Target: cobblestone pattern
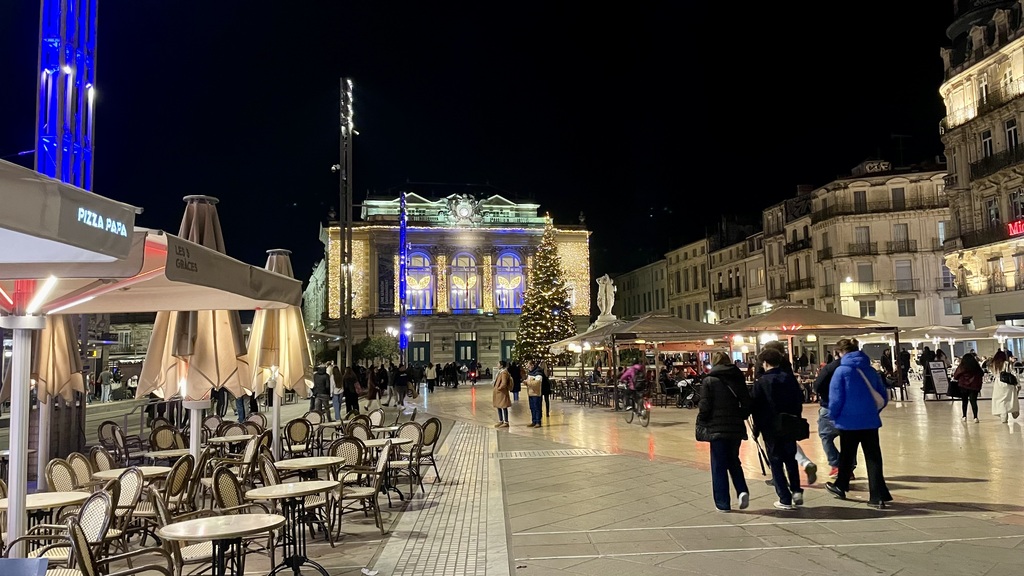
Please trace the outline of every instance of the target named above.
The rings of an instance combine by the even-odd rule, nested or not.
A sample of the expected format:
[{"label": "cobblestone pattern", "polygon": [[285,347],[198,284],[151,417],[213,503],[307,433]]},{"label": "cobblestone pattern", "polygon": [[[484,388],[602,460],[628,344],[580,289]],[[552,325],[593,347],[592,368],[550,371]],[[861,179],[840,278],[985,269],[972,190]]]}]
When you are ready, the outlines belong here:
[{"label": "cobblestone pattern", "polygon": [[[488,534],[487,513],[504,516],[500,478],[491,478],[490,468],[496,464],[487,458],[490,443],[495,445],[494,432],[479,426],[459,423],[455,425],[438,454],[438,462],[443,483],[432,484],[433,474],[426,474],[426,495],[418,493],[401,516],[375,566],[382,575],[392,576],[509,574],[505,532]],[[488,537],[501,541],[504,558],[488,557]],[[496,502],[494,493],[488,493],[489,487],[498,492]],[[488,570],[489,563],[497,569]],[[498,509],[488,510],[492,505]]]},{"label": "cobblestone pattern", "polygon": [[543,458],[566,457],[597,456],[614,456],[614,454],[591,449],[565,449],[563,450],[534,450],[502,451],[491,454],[491,458],[504,459],[520,459]]}]

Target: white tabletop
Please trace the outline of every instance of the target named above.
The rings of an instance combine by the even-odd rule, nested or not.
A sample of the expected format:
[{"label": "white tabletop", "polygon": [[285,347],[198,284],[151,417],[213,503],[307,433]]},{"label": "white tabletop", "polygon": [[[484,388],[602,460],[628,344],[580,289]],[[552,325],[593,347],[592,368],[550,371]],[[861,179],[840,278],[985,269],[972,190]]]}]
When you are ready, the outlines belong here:
[{"label": "white tabletop", "polygon": [[297,470],[327,468],[333,466],[344,465],[345,459],[341,457],[327,456],[319,457],[307,457],[287,459],[275,462],[275,467],[282,470]]},{"label": "white tabletop", "polygon": [[238,435],[214,437],[208,439],[206,443],[213,444],[225,444],[237,442],[243,442],[252,439],[255,435],[249,434],[247,435]]},{"label": "white tabletop", "polygon": [[333,421],[329,422],[325,422],[318,424],[314,425],[314,427],[321,428],[332,428],[345,427],[350,422],[344,421]]},{"label": "white tabletop", "polygon": [[173,458],[184,457],[190,453],[189,449],[185,448],[179,449],[169,449],[145,452],[143,456],[147,458]]},{"label": "white tabletop", "polygon": [[179,541],[221,540],[242,537],[269,531],[282,526],[285,522],[285,517],[277,514],[231,514],[227,515],[204,517],[172,523],[158,529],[157,534],[160,538]]},{"label": "white tabletop", "polygon": [[375,427],[371,428],[371,431],[376,434],[380,433],[389,432],[396,432],[399,428],[399,426],[384,426],[380,427]]},{"label": "white tabletop", "polygon": [[[4,450],[0,450],[0,458],[4,459],[9,457],[10,455],[10,450],[8,449],[2,449]],[[26,453],[28,454],[32,454],[36,452],[36,450],[34,449],[27,449]]]},{"label": "white tabletop", "polygon": [[254,500],[265,500],[280,499],[306,496],[321,493],[336,488],[341,484],[337,481],[329,480],[314,480],[309,481],[280,484],[255,488],[247,491],[245,495],[247,499]]},{"label": "white tabletop", "polygon": [[[151,478],[165,476],[171,471],[171,467],[165,466],[138,466],[137,468],[141,471],[144,478]],[[93,473],[93,478],[103,480],[109,480],[118,478],[124,472],[130,468],[116,468],[111,470],[98,471]]]},{"label": "white tabletop", "polygon": [[[71,491],[69,492],[47,492],[28,494],[26,497],[26,510],[51,509],[83,502],[92,494],[85,492]],[[8,499],[4,498],[0,500],[0,510],[6,510],[8,506]]]},{"label": "white tabletop", "polygon": [[386,442],[391,442],[392,446],[409,444],[414,441],[410,438],[377,438],[363,441],[364,445],[369,448],[376,448],[383,447]]}]

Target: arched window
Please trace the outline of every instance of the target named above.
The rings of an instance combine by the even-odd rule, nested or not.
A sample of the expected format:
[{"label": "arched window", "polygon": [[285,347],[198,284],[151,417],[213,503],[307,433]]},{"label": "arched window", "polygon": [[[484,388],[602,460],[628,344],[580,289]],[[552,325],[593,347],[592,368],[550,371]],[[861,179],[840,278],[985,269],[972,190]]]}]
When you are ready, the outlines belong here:
[{"label": "arched window", "polygon": [[499,313],[521,313],[525,283],[521,260],[515,253],[505,253],[498,257],[495,273],[494,291],[495,303]]},{"label": "arched window", "polygon": [[467,253],[460,253],[453,258],[451,268],[450,306],[453,313],[463,313],[477,310],[481,308],[481,283],[475,258]]},{"label": "arched window", "polygon": [[410,254],[406,269],[406,309],[409,314],[429,314],[434,308],[434,279],[430,258],[426,253],[415,252]]}]

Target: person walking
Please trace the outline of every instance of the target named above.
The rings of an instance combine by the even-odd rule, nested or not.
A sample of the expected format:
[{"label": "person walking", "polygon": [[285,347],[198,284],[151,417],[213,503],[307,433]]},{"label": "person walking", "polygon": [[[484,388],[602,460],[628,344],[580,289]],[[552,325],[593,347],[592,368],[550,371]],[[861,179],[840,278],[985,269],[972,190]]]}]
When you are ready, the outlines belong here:
[{"label": "person walking", "polygon": [[541,395],[543,399],[545,414],[546,417],[550,418],[550,397],[552,393],[552,382],[549,373],[549,368],[546,362],[541,362],[542,384]]},{"label": "person walking", "polygon": [[[845,352],[851,349],[851,343],[849,339],[840,339],[837,343],[835,351],[838,356],[821,370],[814,384],[814,390],[819,402],[818,417],[818,434],[830,468],[830,479],[838,478],[839,469],[840,453],[835,444],[835,439],[839,437],[839,433],[829,413],[829,394],[830,384],[836,370],[840,364],[842,356]],[[853,468],[856,468],[856,455],[854,455]],[[853,470],[851,469],[851,481],[853,478]]]},{"label": "person walking", "polygon": [[378,384],[378,371],[372,364],[367,371],[367,391],[366,398],[367,402],[366,409],[367,412],[371,411],[375,402],[377,407],[381,408],[379,397]]},{"label": "person walking", "polygon": [[909,375],[911,364],[911,354],[906,348],[902,348],[898,356],[898,367],[900,371],[902,379],[902,383],[905,385],[909,385]]},{"label": "person walking", "polygon": [[531,414],[531,423],[529,427],[537,428],[542,426],[541,422],[542,400],[542,389],[543,375],[539,366],[534,362],[535,369],[531,370],[530,375],[526,378],[526,383],[528,395],[529,406]]},{"label": "person walking", "polygon": [[781,510],[793,510],[803,503],[803,491],[800,486],[799,466],[796,459],[797,438],[788,436],[784,430],[777,429],[777,423],[783,414],[799,417],[802,412],[803,394],[793,374],[782,369],[784,356],[775,348],[766,347],[757,358],[766,371],[755,383],[751,394],[751,411],[755,427],[755,437],[759,434],[763,437],[772,472],[772,479],[779,500],[774,503],[774,507]]},{"label": "person walking", "polygon": [[396,405],[403,407],[405,406],[405,399],[409,391],[410,375],[406,366],[404,363],[400,363],[398,367],[392,388],[395,396],[396,396]]},{"label": "person walking", "polygon": [[427,380],[428,392],[433,394],[436,383],[437,377],[437,367],[432,363],[428,363],[425,369],[425,379]]},{"label": "person walking", "polygon": [[111,388],[112,374],[108,366],[97,375],[101,390],[101,403],[106,403],[111,401]]},{"label": "person walking", "polygon": [[993,415],[999,416],[1002,423],[1007,423],[1011,417],[1015,419],[1020,415],[1019,396],[1019,386],[1018,379],[1011,372],[1007,371],[1007,355],[1000,349],[989,361],[991,370],[996,376],[993,386],[991,409]]},{"label": "person walking", "polygon": [[933,378],[930,369],[930,363],[936,361],[935,353],[927,346],[924,346],[923,350],[918,360],[918,364],[922,366],[923,374],[923,384],[921,390],[926,394],[934,394],[936,391]]},{"label": "person walking", "polygon": [[[796,448],[796,460],[800,468],[805,471],[808,485],[816,484],[816,479],[817,465],[807,457],[798,442]],[[775,340],[766,343],[763,349],[774,349],[778,351],[782,357],[782,363],[779,367],[782,371],[787,373],[796,378],[792,364],[787,354],[786,347],[782,341]],[[765,374],[766,370],[763,363],[755,360],[754,381],[758,380]],[[774,480],[768,480],[765,484],[774,485]]]},{"label": "person walking", "polygon": [[883,370],[884,375],[888,378],[893,378],[895,375],[892,353],[890,348],[886,348],[884,351],[880,360],[880,364]]},{"label": "person walking", "polygon": [[[359,381],[358,376],[352,367],[347,367],[341,378],[341,387],[346,407],[346,418],[360,413],[358,398],[359,398],[359,389],[358,391]],[[341,420],[340,415],[337,419]]]},{"label": "person walking", "polygon": [[329,422],[331,418],[330,409],[330,378],[325,364],[318,365],[313,377],[313,397],[314,411],[320,412],[326,416]]},{"label": "person walking", "polygon": [[247,416],[247,408],[249,397],[248,393],[243,387],[242,394],[239,396],[235,397],[235,409],[238,423],[244,422]]},{"label": "person walking", "polygon": [[826,489],[837,498],[844,499],[849,488],[849,480],[858,446],[863,448],[869,486],[869,506],[880,509],[885,508],[892,499],[884,478],[882,453],[880,448],[878,430],[882,425],[878,397],[883,410],[888,403],[889,393],[877,372],[872,368],[870,359],[864,352],[859,350],[859,342],[854,338],[844,346],[850,350],[843,355],[830,384],[829,395],[829,413],[840,433],[840,465],[836,481],[826,483]]},{"label": "person walking", "polygon": [[330,382],[331,397],[335,420],[342,420],[341,411],[341,406],[344,394],[343,383],[343,375],[340,368],[333,361],[329,361],[327,365]]},{"label": "person walking", "polygon": [[979,423],[977,400],[982,387],[984,372],[974,355],[968,353],[962,357],[958,366],[951,378],[956,381],[961,392],[962,414],[962,421],[967,422],[968,403],[971,406],[975,423]]},{"label": "person walking", "polygon": [[497,409],[499,420],[495,427],[509,427],[508,413],[508,409],[511,405],[511,400],[509,395],[512,385],[512,379],[509,373],[507,360],[500,360],[500,367],[498,372],[493,380],[492,405]]},{"label": "person walking", "polygon": [[389,370],[387,368],[382,362],[377,374],[378,396],[382,407],[389,407],[391,396],[393,393],[389,386],[391,382]]},{"label": "person walking", "polygon": [[747,437],[745,422],[749,414],[750,398],[743,373],[733,364],[728,355],[722,352],[715,352],[712,356],[712,367],[709,373],[702,381],[695,428],[698,441],[710,442],[710,457],[713,497],[716,509],[721,512],[729,512],[731,508],[731,497],[729,489],[730,477],[738,498],[738,509],[746,509],[749,505],[749,493],[739,456],[740,445]]}]

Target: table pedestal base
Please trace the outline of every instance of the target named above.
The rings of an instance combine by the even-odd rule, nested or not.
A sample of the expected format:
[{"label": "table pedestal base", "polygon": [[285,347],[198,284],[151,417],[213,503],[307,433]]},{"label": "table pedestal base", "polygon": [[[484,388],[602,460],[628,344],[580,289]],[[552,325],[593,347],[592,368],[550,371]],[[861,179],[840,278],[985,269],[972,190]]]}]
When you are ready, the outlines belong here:
[{"label": "table pedestal base", "polygon": [[299,576],[301,566],[308,565],[324,576],[330,576],[323,566],[312,560],[308,559],[306,549],[305,521],[307,517],[307,513],[303,497],[291,498],[282,501],[282,512],[286,519],[285,525],[282,532],[282,544],[283,561],[273,569],[268,576],[272,576],[290,569],[295,576]]},{"label": "table pedestal base", "polygon": [[[212,543],[213,576],[242,576],[244,573],[244,557],[242,551],[242,538],[231,538],[233,539],[215,540]],[[228,566],[230,562],[230,571]]]}]

